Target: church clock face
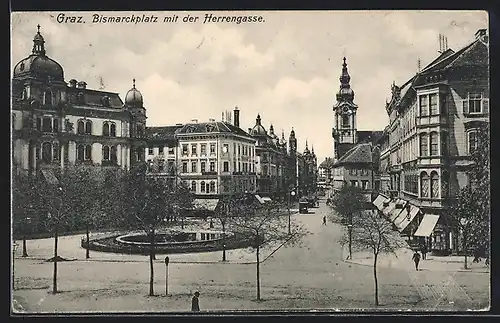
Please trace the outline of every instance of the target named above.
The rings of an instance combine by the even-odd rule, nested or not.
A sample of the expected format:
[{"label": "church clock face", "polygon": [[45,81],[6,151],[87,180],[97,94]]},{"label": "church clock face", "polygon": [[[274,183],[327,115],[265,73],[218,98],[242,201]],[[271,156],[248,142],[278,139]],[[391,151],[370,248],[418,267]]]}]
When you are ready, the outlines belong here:
[{"label": "church clock face", "polygon": [[346,114],[350,112],[350,111],[348,107],[344,107],[343,109],[343,113],[347,113]]}]

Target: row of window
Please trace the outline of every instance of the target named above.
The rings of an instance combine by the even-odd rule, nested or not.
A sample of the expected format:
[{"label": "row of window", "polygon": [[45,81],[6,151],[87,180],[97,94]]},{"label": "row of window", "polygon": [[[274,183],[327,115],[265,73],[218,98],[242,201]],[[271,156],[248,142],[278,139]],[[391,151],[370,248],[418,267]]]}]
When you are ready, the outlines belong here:
[{"label": "row of window", "polygon": [[[191,144],[191,155],[193,156],[197,156],[198,154],[198,144]],[[200,144],[200,155],[202,156],[206,156],[207,154],[207,144]],[[188,156],[189,154],[189,145],[187,144],[182,144],[182,155],[184,156]],[[210,149],[210,155],[216,155],[216,145],[215,143],[211,143],[209,147]],[[224,148],[227,153],[228,148],[228,144],[224,144]]]},{"label": "row of window", "polygon": [[[160,155],[164,155],[165,153],[165,147],[162,145],[158,146],[157,145],[158,150],[158,154]],[[168,147],[168,155],[174,155],[175,153],[175,148],[173,147]],[[154,155],[154,148],[156,147],[150,146],[148,148],[148,155]]]},{"label": "row of window", "polygon": [[370,174],[369,169],[365,168],[358,169],[352,168],[353,169],[349,169],[349,174],[352,175],[368,176]]},{"label": "row of window", "polygon": [[[190,162],[184,161],[182,163],[182,172],[185,173],[191,172],[192,173],[198,173],[198,161],[195,160]],[[207,167],[207,162],[203,160],[199,162],[200,166],[199,172],[216,172],[216,161],[209,161],[208,164],[208,170]],[[228,162],[224,163],[224,168],[226,167],[226,163],[228,168]],[[189,163],[190,164],[190,168],[188,168]]]},{"label": "row of window", "polygon": [[[216,193],[216,185],[215,181],[211,181],[208,183],[204,182],[206,181],[201,181],[200,184],[200,192],[203,193]],[[198,192],[197,191],[197,183],[196,181],[192,181],[190,187],[191,191],[194,193]]]},{"label": "row of window", "polygon": [[[45,142],[41,144],[41,160],[48,163],[53,162],[59,161],[60,157],[60,145],[56,142]],[[88,144],[80,144],[76,146],[76,161],[92,161],[92,145]],[[102,161],[106,162],[117,163],[117,146],[102,146]],[[37,148],[36,153],[37,160],[40,158],[40,154]],[[67,148],[65,151],[65,158],[67,158],[68,154]]]},{"label": "row of window", "polygon": [[[48,116],[36,118],[36,130],[48,133],[55,133],[59,132],[59,123],[60,119]],[[92,120],[86,120],[82,119],[77,121],[77,134],[92,134]],[[107,136],[116,137],[116,125],[114,122],[106,121],[103,124],[103,136]]]},{"label": "row of window", "polygon": [[351,186],[360,187],[364,190],[370,189],[369,188],[369,181],[367,180],[363,180],[359,181],[355,180],[351,180],[350,182]]}]

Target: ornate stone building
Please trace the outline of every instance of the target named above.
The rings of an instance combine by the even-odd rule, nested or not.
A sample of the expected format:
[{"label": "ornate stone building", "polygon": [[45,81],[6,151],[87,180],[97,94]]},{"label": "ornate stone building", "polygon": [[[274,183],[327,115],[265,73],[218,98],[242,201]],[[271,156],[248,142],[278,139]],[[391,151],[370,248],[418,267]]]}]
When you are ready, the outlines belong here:
[{"label": "ornate stone building", "polygon": [[471,163],[470,154],[476,146],[476,129],[479,124],[489,122],[489,70],[488,37],[485,28],[476,32],[476,39],[462,49],[455,51],[448,49],[441,53],[438,57],[401,86],[392,85],[392,98],[385,106],[391,121],[379,143],[381,150],[380,172],[383,179],[381,190],[385,193],[378,197],[375,203],[395,224],[402,233],[412,238],[414,242],[425,243],[436,253],[449,253],[457,250],[459,235],[451,231],[442,214],[449,202],[468,181],[466,172]]},{"label": "ornate stone building", "polygon": [[87,166],[98,166],[104,168],[119,168],[128,169],[134,162],[144,160],[143,149],[137,149],[144,143],[144,135],[146,115],[141,96],[134,84],[131,90],[126,95],[124,104],[117,93],[112,92],[88,89],[85,82],[72,79],[66,83],[62,66],[54,60],[47,56],[44,39],[38,25],[38,32],[34,35],[32,53],[15,65],[12,80],[12,154],[14,172],[36,175],[40,169],[51,169],[56,173],[69,165]]}]

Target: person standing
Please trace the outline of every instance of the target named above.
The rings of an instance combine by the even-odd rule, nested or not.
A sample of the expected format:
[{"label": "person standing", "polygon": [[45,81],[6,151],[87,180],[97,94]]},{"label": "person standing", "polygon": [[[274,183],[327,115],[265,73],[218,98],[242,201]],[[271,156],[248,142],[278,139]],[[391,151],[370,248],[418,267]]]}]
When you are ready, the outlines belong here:
[{"label": "person standing", "polygon": [[424,243],[421,248],[422,258],[422,260],[426,260],[427,248],[426,244]]},{"label": "person standing", "polygon": [[191,311],[195,312],[199,312],[200,311],[199,304],[199,296],[200,294],[197,290],[194,294],[194,296],[192,298],[192,304]]},{"label": "person standing", "polygon": [[327,220],[326,216],[323,216],[323,225],[327,225],[327,221],[325,220]]},{"label": "person standing", "polygon": [[418,267],[420,261],[420,257],[421,257],[419,253],[417,252],[419,251],[415,251],[413,255],[412,260],[413,260],[415,264],[415,268],[417,272],[419,270]]}]

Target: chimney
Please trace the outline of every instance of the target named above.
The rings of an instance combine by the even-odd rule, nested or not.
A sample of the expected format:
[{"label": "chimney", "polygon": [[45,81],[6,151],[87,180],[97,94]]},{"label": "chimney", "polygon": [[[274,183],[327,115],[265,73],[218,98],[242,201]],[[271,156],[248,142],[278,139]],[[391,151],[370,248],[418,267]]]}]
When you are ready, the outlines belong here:
[{"label": "chimney", "polygon": [[475,39],[479,39],[485,36],[486,36],[487,32],[487,29],[479,29],[475,34]]},{"label": "chimney", "polygon": [[210,117],[209,122],[215,122],[215,119],[211,118]]},{"label": "chimney", "polygon": [[86,89],[86,87],[87,83],[83,81],[81,81],[77,83],[77,88],[80,89]]},{"label": "chimney", "polygon": [[69,82],[70,87],[72,88],[76,88],[77,82],[75,79],[71,79]]},{"label": "chimney", "polygon": [[238,108],[239,107],[235,107],[234,112],[234,126],[238,127],[239,129],[239,120],[240,112]]},{"label": "chimney", "polygon": [[196,123],[198,123],[198,120],[196,119],[192,119],[191,122]]},{"label": "chimney", "polygon": [[252,128],[248,128],[248,133],[251,134]]}]

